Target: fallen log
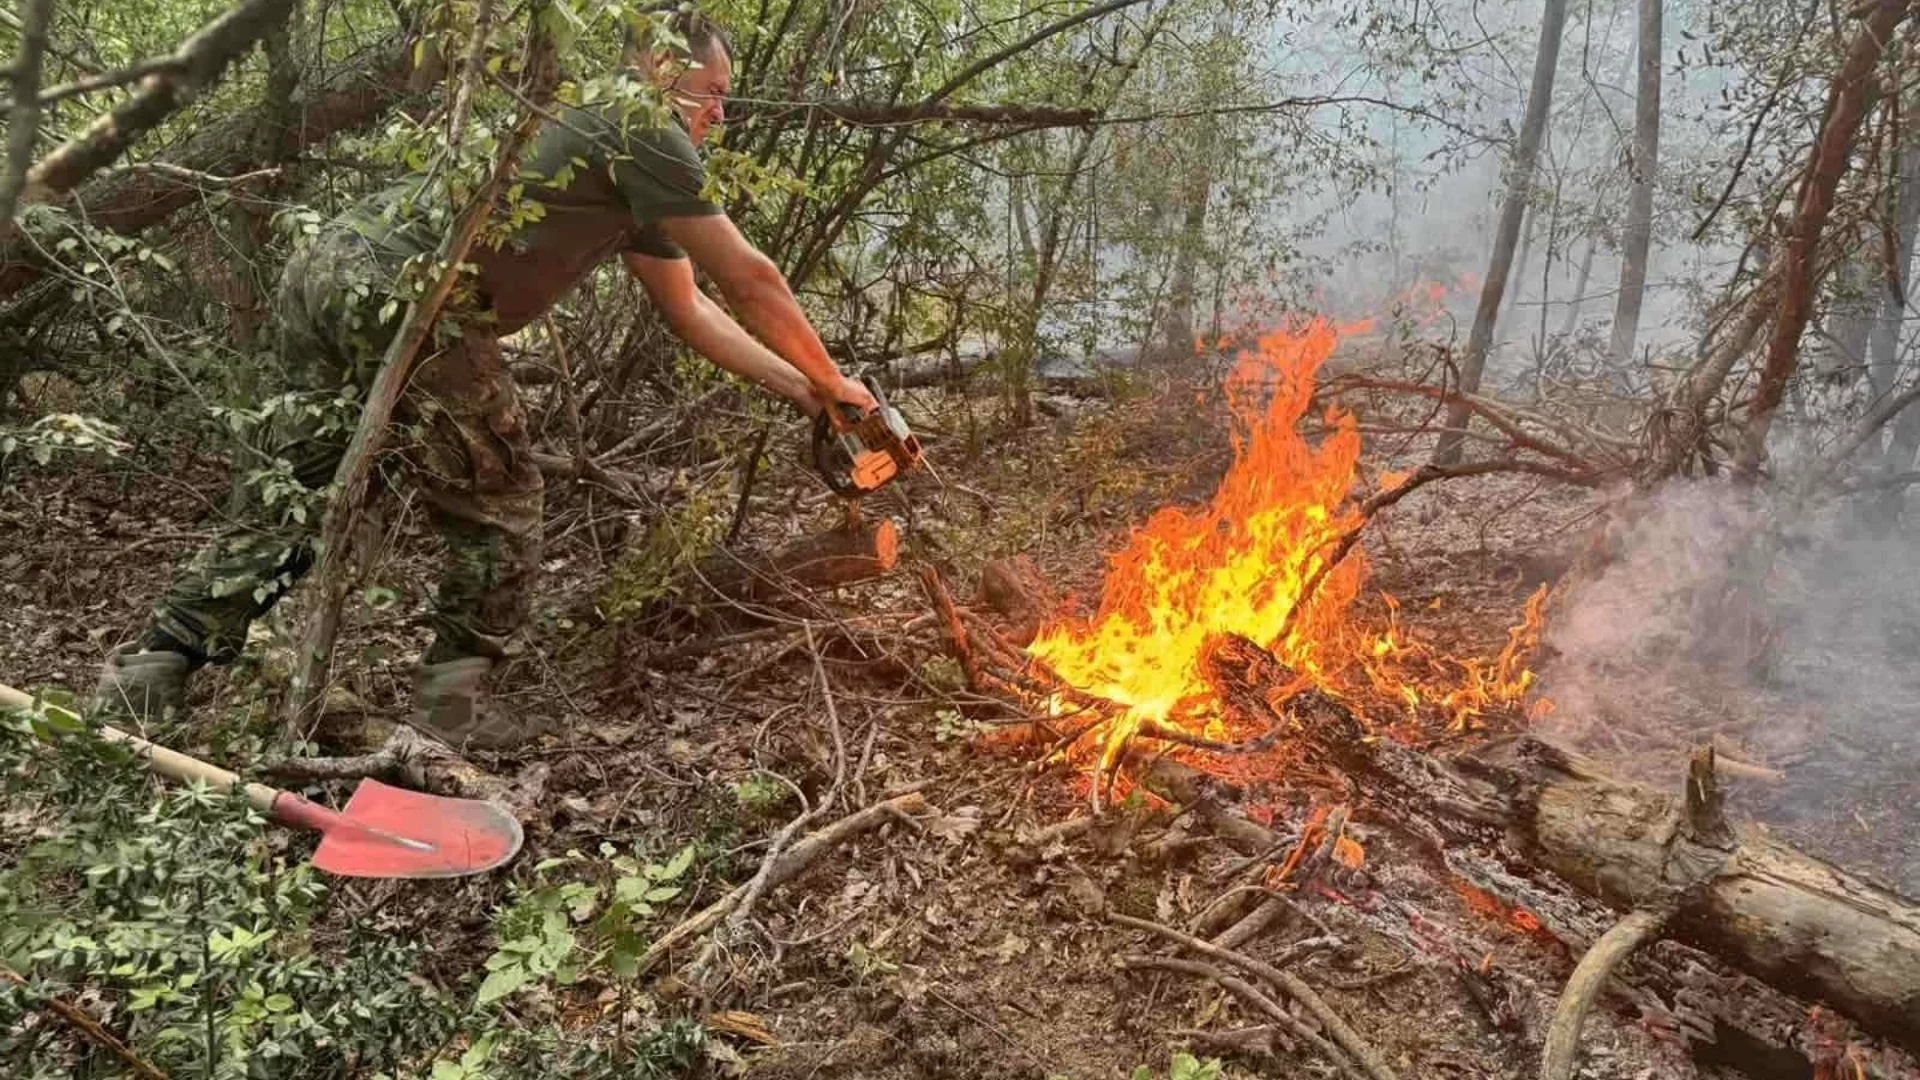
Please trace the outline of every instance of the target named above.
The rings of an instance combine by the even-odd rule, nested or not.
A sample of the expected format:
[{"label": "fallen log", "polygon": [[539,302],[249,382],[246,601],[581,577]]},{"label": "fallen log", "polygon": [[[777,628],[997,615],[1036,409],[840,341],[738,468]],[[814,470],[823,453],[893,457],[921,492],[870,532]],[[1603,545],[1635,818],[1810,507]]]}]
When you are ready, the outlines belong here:
[{"label": "fallen log", "polygon": [[869,525],[855,524],[796,539],[771,554],[756,555],[722,552],[700,562],[697,576],[719,594],[741,601],[759,601],[774,598],[794,589],[820,590],[865,581],[887,574],[897,566],[899,557],[899,531],[891,520],[883,518]]},{"label": "fallen log", "polygon": [[[1802,999],[1823,1003],[1908,1051],[1920,1051],[1920,905],[1776,840],[1761,829],[1720,819],[1717,790],[1696,771],[1684,796],[1619,782],[1578,756],[1527,734],[1509,736],[1451,757],[1434,756],[1390,740],[1373,738],[1347,707],[1311,690],[1287,698],[1275,716],[1301,750],[1344,776],[1379,818],[1422,832],[1453,872],[1486,879],[1463,868],[1475,861],[1540,873],[1543,907],[1554,890],[1575,890],[1619,913],[1667,910],[1662,935]],[[1212,659],[1222,677],[1248,689],[1231,703],[1242,708],[1287,685],[1293,676],[1272,657],[1243,640],[1217,650]],[[1589,921],[1569,934],[1551,910],[1532,912],[1543,925],[1581,952],[1597,939]]]}]

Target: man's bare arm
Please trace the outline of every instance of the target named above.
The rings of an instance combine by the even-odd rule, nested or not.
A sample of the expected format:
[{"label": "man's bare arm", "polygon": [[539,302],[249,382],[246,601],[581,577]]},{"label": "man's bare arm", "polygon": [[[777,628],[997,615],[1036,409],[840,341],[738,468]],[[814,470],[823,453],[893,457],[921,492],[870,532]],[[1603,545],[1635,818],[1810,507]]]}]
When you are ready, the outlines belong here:
[{"label": "man's bare arm", "polygon": [[870,410],[875,404],[870,393],[857,382],[846,378],[832,361],[784,277],[770,259],[751,245],[725,215],[665,218],[658,222],[663,233],[690,254],[695,262],[714,280],[736,317],[766,345],[805,375],[822,396]]},{"label": "man's bare arm", "polygon": [[820,411],[821,401],[807,377],[752,337],[698,289],[690,263],[685,259],[665,259],[630,253],[622,256],[629,270],[643,285],[673,332],[694,349],[720,367],[790,399],[810,416]]}]

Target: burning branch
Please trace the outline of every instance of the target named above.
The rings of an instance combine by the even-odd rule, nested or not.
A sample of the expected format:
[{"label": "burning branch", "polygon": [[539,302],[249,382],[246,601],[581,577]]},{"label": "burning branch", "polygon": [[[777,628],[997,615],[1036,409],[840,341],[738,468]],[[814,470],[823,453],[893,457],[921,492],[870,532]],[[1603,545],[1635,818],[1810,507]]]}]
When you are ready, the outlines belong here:
[{"label": "burning branch", "polygon": [[1345,390],[1375,390],[1431,398],[1444,403],[1458,403],[1470,414],[1481,418],[1507,438],[1513,452],[1533,452],[1559,465],[1513,457],[1484,472],[1529,472],[1577,486],[1600,487],[1610,475],[1626,467],[1622,460],[1597,460],[1528,432],[1523,424],[1556,431],[1569,441],[1584,441],[1601,451],[1619,454],[1632,450],[1631,444],[1599,434],[1569,422],[1552,419],[1478,395],[1462,393],[1449,387],[1345,373],[1327,381],[1326,396],[1336,396]]}]

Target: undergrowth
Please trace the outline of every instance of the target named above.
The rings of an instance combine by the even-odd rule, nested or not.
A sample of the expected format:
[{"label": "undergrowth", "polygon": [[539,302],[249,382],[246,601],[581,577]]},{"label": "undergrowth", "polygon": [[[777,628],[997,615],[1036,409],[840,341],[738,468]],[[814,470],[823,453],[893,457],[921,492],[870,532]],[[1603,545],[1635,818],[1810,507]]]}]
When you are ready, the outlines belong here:
[{"label": "undergrowth", "polygon": [[709,1059],[706,1031],[696,1021],[666,1016],[636,988],[636,962],[707,849],[701,844],[658,859],[639,847],[546,859],[512,887],[513,900],[494,916],[494,956],[457,986],[438,986],[424,972],[428,944],[375,927],[336,900],[327,879],[308,866],[305,839],[273,827],[239,795],[196,785],[159,784],[132,751],[98,737],[68,712],[44,705],[0,716],[0,1046],[0,1075],[19,1080],[134,1075],[116,1055],[67,1026],[45,1003],[53,999],[82,1007],[153,1067],[170,1076],[236,1080],[363,1078],[370,1080],[524,1080],[540,1077],[648,1079],[703,1075]]}]

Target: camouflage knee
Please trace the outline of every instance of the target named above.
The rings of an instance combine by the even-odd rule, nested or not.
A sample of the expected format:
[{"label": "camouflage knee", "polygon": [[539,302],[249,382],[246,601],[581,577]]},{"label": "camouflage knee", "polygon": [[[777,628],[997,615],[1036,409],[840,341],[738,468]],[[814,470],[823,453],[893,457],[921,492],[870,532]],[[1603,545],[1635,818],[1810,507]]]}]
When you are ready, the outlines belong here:
[{"label": "camouflage knee", "polygon": [[446,566],[436,595],[431,622],[436,638],[425,659],[431,664],[462,657],[506,658],[508,642],[523,623],[531,607],[532,592],[539,571],[540,541],[537,531],[529,536],[452,520],[443,523],[448,549]]}]

